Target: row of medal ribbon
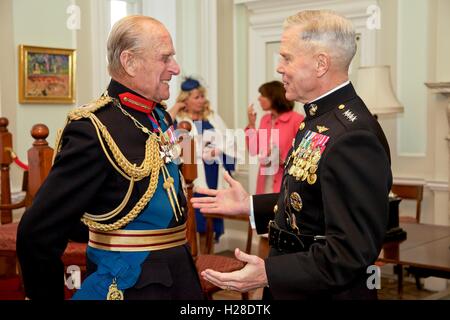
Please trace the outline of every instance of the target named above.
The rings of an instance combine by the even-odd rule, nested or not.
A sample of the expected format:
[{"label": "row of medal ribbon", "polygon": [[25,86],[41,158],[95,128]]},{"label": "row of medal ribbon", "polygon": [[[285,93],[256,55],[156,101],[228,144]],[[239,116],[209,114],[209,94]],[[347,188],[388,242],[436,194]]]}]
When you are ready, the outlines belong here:
[{"label": "row of medal ribbon", "polygon": [[312,186],[317,180],[317,170],[319,161],[329,139],[329,136],[317,133],[318,132],[308,131],[298,146],[292,153],[291,158],[293,159],[292,164],[288,171],[288,174],[294,177],[298,181],[306,181]]}]

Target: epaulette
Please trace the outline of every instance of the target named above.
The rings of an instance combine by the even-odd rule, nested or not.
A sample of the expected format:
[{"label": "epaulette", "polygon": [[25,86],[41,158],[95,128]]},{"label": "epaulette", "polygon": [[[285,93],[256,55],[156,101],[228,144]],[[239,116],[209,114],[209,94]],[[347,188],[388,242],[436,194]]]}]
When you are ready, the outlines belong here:
[{"label": "epaulette", "polygon": [[[72,121],[79,120],[83,118],[92,118],[92,114],[96,111],[105,106],[109,103],[112,102],[112,98],[106,95],[103,95],[97,100],[74,109],[69,112],[66,121],[66,125]],[[56,154],[60,152],[62,146],[61,141],[63,129],[58,129],[56,135],[55,147],[54,150],[55,150],[52,162],[53,163],[55,159]]]},{"label": "epaulette", "polygon": [[101,96],[100,98],[95,101],[92,102],[77,108],[69,112],[68,117],[68,121],[78,120],[82,118],[89,118],[91,114],[95,112],[109,103],[112,102],[112,98],[108,96]]}]

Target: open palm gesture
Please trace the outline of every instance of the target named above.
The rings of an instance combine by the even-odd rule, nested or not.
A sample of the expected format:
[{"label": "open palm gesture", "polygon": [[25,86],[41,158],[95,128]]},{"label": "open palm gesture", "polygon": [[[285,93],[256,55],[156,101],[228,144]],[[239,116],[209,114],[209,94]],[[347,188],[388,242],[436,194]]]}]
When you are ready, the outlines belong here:
[{"label": "open palm gesture", "polygon": [[227,172],[223,175],[230,188],[226,189],[215,190],[204,188],[197,189],[196,192],[207,195],[207,197],[196,197],[191,199],[194,208],[199,208],[202,213],[218,213],[231,215],[244,214],[249,214],[249,195],[238,181],[234,180]]}]

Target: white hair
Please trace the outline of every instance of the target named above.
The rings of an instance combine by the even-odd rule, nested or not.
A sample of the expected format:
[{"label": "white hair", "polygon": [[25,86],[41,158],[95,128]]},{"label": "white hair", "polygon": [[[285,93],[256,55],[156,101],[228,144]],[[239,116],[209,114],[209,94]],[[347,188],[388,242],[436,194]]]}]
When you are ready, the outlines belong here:
[{"label": "white hair", "polygon": [[[162,26],[162,23],[155,19],[147,16],[137,15],[132,15],[123,18],[114,24],[107,41],[107,47],[108,69],[110,76],[117,76],[123,74],[123,68],[121,64],[120,57],[121,53],[126,50],[136,54],[141,53],[145,47],[150,44],[143,42],[149,38],[143,38],[144,32],[144,23],[149,23],[153,26]],[[156,47],[158,43],[150,43],[151,47]]]},{"label": "white hair", "polygon": [[312,49],[324,49],[339,66],[347,70],[356,52],[356,36],[354,28],[352,24],[349,20],[330,10],[306,10],[298,13],[287,18],[284,23],[284,28],[286,29],[297,26],[300,27],[299,39],[303,41],[305,45]]}]

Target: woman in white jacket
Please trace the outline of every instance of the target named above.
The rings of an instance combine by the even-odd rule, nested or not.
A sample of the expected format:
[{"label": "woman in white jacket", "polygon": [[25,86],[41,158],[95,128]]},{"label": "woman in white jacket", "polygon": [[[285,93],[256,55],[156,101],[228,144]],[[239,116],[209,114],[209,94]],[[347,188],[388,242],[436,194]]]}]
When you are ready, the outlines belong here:
[{"label": "woman in white jacket", "polygon": [[[191,78],[186,78],[181,85],[181,91],[178,96],[176,104],[168,111],[176,124],[182,121],[187,121],[192,125],[191,134],[196,140],[196,150],[197,178],[194,183],[195,187],[215,189],[220,189],[224,188],[223,170],[230,172],[235,170],[236,160],[234,142],[234,135],[230,135],[226,136],[226,126],[222,119],[210,109],[210,105],[209,101],[206,97],[206,88],[202,86],[198,80]],[[215,240],[218,241],[220,236],[224,233],[224,224],[223,219],[214,219],[214,226]],[[205,219],[198,209],[196,212],[197,231],[202,235],[206,230],[206,223]],[[194,192],[194,197],[203,196]]]}]

